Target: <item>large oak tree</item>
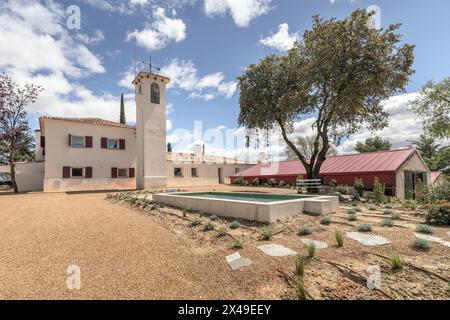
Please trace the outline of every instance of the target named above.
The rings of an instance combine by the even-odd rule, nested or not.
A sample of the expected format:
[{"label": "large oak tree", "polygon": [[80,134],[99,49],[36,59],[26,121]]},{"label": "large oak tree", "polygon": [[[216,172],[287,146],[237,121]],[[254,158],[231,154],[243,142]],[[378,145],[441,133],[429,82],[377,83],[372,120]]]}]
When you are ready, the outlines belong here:
[{"label": "large oak tree", "polygon": [[[258,63],[250,65],[239,79],[240,99],[240,108],[239,123],[249,129],[279,129],[285,141],[305,167],[309,179],[318,178],[321,167],[329,150],[331,141],[340,139],[356,132],[364,125],[371,130],[378,130],[388,126],[388,115],[383,109],[381,101],[403,90],[414,72],[412,68],[414,46],[401,43],[401,37],[398,33],[399,24],[393,25],[384,30],[378,30],[369,26],[368,21],[371,15],[363,10],[357,10],[344,20],[323,20],[317,16],[313,18],[313,25],[311,30],[305,32],[302,42],[298,43],[284,56],[269,55]],[[310,158],[295,146],[294,123],[311,116],[316,117],[313,125],[314,135],[314,149]]]}]

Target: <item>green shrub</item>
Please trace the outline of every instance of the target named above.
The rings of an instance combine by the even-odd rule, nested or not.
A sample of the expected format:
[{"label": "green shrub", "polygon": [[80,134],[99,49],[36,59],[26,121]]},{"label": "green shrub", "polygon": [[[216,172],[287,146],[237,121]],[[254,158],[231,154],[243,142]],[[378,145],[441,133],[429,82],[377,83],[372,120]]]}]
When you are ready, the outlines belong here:
[{"label": "green shrub", "polygon": [[331,219],[327,217],[324,217],[320,220],[320,224],[325,225],[330,225],[331,223]]},{"label": "green shrub", "polygon": [[419,250],[426,251],[430,250],[431,246],[428,240],[418,238],[414,238],[411,243],[411,245],[414,249]]},{"label": "green shrub", "polygon": [[423,225],[418,225],[416,229],[417,232],[427,234],[433,234],[433,229],[432,227],[428,225],[425,225],[421,224]]},{"label": "green shrub", "polygon": [[385,184],[384,184],[380,182],[378,177],[375,177],[373,185],[373,190],[376,202],[382,202],[385,198]]},{"label": "green shrub", "polygon": [[337,231],[335,233],[335,238],[339,247],[343,247],[344,241],[342,233],[341,233]]},{"label": "green shrub", "polygon": [[308,256],[309,258],[313,258],[315,256],[316,248],[315,244],[316,243],[312,242],[308,244],[305,244],[306,250],[307,248]]},{"label": "green shrub", "polygon": [[422,199],[424,203],[435,204],[439,203],[441,201],[450,201],[450,179],[441,179],[437,182],[432,185],[428,186],[424,185],[423,187],[422,194],[423,195]]},{"label": "green shrub", "polygon": [[396,220],[400,219],[401,218],[401,214],[399,212],[395,212],[395,211],[391,213],[391,219]]},{"label": "green shrub", "polygon": [[368,210],[373,211],[377,210],[377,207],[375,205],[371,204],[370,206],[369,204]]},{"label": "green shrub", "polygon": [[295,263],[295,274],[301,277],[305,276],[304,275],[305,259],[306,258],[302,256],[298,256]]},{"label": "green shrub", "polygon": [[390,209],[387,209],[383,211],[383,214],[386,215],[391,215],[394,211]]},{"label": "green shrub", "polygon": [[362,179],[360,179],[356,178],[354,182],[354,187],[355,189],[359,195],[359,196],[363,196],[364,188],[365,187]]},{"label": "green shrub", "polygon": [[356,208],[351,208],[347,210],[347,214],[356,214],[357,211]]},{"label": "green shrub", "polygon": [[217,221],[219,219],[217,215],[211,215],[210,218],[211,221]]},{"label": "green shrub", "polygon": [[409,205],[412,210],[416,210],[417,208],[417,204],[416,200],[410,200],[409,203]]},{"label": "green shrub", "polygon": [[381,225],[384,227],[392,227],[394,226],[394,222],[390,219],[385,219],[381,221]]},{"label": "green shrub", "polygon": [[235,249],[242,249],[243,247],[243,242],[239,239],[235,239],[232,246]]},{"label": "green shrub", "polygon": [[300,227],[297,234],[300,236],[303,236],[312,234],[312,230],[308,227],[302,226],[304,227]]},{"label": "green shrub", "polygon": [[358,231],[361,232],[371,232],[372,230],[372,226],[369,224],[362,224],[358,226]]},{"label": "green shrub", "polygon": [[299,281],[298,281],[296,285],[296,294],[298,299],[301,300],[306,300],[307,298],[306,290],[305,289],[303,284],[303,280]]},{"label": "green shrub", "polygon": [[359,208],[355,208],[356,212],[362,212],[362,209],[358,207]]},{"label": "green shrub", "polygon": [[214,230],[214,225],[210,222],[209,222],[203,227],[203,231],[207,232],[208,231]]},{"label": "green shrub", "polygon": [[352,207],[357,207],[358,205],[358,204],[354,202],[354,203],[351,204]]},{"label": "green shrub", "polygon": [[387,204],[383,207],[386,209],[393,209],[393,208],[392,204]]},{"label": "green shrub", "polygon": [[357,215],[355,214],[349,214],[348,216],[348,220],[351,221],[356,221],[357,219]]},{"label": "green shrub", "polygon": [[402,269],[405,263],[398,255],[392,255],[394,256],[389,257],[389,263],[392,269],[394,270],[398,270]]},{"label": "green shrub", "polygon": [[202,224],[200,220],[195,220],[191,222],[191,226],[194,227],[198,226]]},{"label": "green shrub", "polygon": [[204,217],[204,212],[202,211],[198,211],[198,213],[200,217]]},{"label": "green shrub", "polygon": [[259,186],[260,185],[260,181],[259,178],[255,178],[252,182],[252,185],[255,186]]},{"label": "green shrub", "polygon": [[444,203],[432,207],[428,212],[427,216],[426,217],[426,223],[430,225],[445,226],[449,226],[450,224],[450,203]]},{"label": "green shrub", "polygon": [[234,230],[235,229],[236,229],[240,228],[241,224],[237,221],[233,221],[230,225],[229,227]]},{"label": "green shrub", "polygon": [[218,236],[222,237],[227,235],[227,228],[225,227],[220,227],[218,230]]},{"label": "green shrub", "polygon": [[261,236],[262,240],[266,240],[267,241],[271,240],[273,235],[273,231],[271,227],[269,226],[264,225],[261,229]]},{"label": "green shrub", "polygon": [[187,217],[187,210],[185,209],[182,210],[182,215],[184,218]]}]

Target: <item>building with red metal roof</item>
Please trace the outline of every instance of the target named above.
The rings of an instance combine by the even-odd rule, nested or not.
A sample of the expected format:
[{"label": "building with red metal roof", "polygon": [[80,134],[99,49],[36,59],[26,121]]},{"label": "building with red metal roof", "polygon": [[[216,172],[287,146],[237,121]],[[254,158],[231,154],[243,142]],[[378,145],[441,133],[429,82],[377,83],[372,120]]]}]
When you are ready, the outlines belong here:
[{"label": "building with red metal roof", "polygon": [[[326,159],[321,168],[320,175],[324,185],[329,185],[333,179],[338,184],[353,186],[355,179],[362,179],[366,189],[370,190],[376,177],[386,185],[387,193],[402,198],[413,198],[420,197],[421,189],[421,184],[430,182],[430,171],[416,149],[412,148],[401,149],[379,152],[335,156],[331,156]],[[238,178],[242,178],[250,182],[257,178],[262,182],[274,179],[279,182],[281,180],[287,183],[295,184],[298,176],[303,175],[306,179],[306,170],[300,161],[280,161],[282,162],[261,163],[254,166],[231,177],[233,181]]]}]

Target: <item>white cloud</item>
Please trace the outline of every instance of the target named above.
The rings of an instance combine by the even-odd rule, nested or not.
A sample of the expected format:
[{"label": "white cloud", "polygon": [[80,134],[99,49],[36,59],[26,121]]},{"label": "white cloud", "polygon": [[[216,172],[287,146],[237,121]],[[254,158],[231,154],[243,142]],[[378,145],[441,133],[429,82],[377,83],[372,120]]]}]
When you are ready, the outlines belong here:
[{"label": "white cloud", "polygon": [[228,11],[231,15],[235,23],[239,27],[247,27],[253,19],[263,14],[267,13],[270,9],[271,0],[204,0],[204,9],[206,14],[211,17],[218,15],[225,15]]},{"label": "white cloud", "polygon": [[[32,116],[48,115],[57,116],[90,117],[98,117],[115,121],[119,120],[120,101],[119,97],[107,93],[96,95],[78,82],[80,77],[88,77],[94,74],[106,72],[101,59],[88,49],[83,41],[77,37],[77,33],[65,29],[65,12],[62,7],[51,1],[43,3],[36,1],[8,1],[1,4],[0,19],[0,72],[6,72],[19,83],[28,82],[43,86],[44,90],[40,95],[36,103],[29,106],[28,110]],[[127,121],[133,122],[135,118],[134,96],[126,95],[125,100]],[[101,37],[99,33],[94,33],[97,37]]]},{"label": "white cloud", "polygon": [[88,45],[91,44],[95,45],[105,40],[105,37],[103,31],[99,30],[95,30],[93,35],[91,36],[86,35],[88,34],[81,33],[77,34],[77,39]]},{"label": "white cloud", "polygon": [[186,26],[183,20],[174,18],[167,17],[165,11],[162,7],[158,7],[153,12],[153,22],[145,26],[145,28],[139,31],[137,30],[128,33],[127,40],[130,41],[135,37],[137,45],[148,49],[149,50],[158,50],[164,48],[172,41],[179,42],[186,38]]},{"label": "white cloud", "polygon": [[289,26],[287,23],[279,24],[278,32],[264,38],[262,38],[258,41],[263,45],[268,46],[276,49],[280,51],[286,51],[292,48],[295,42],[299,40],[299,36],[298,32],[294,33],[289,33]]},{"label": "white cloud", "polygon": [[226,98],[231,98],[235,93],[237,89],[237,83],[232,81],[228,82],[224,81],[225,77],[222,72],[212,73],[199,78],[198,71],[194,63],[191,61],[172,59],[169,63],[161,69],[160,73],[172,79],[167,88],[179,88],[189,92],[189,98],[198,98],[206,101],[210,101],[214,99],[218,96],[222,96]]}]

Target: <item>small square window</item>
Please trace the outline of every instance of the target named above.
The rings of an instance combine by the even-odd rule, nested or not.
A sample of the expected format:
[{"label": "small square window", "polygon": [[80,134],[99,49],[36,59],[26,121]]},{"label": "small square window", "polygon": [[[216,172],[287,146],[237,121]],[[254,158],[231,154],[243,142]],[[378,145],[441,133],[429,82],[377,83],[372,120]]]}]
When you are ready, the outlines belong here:
[{"label": "small square window", "polygon": [[191,168],[191,176],[194,177],[198,177],[197,170],[197,168]]},{"label": "small square window", "polygon": [[174,168],[174,176],[177,177],[183,177],[182,170],[182,168]]},{"label": "small square window", "polygon": [[71,168],[71,174],[72,178],[82,178],[83,176],[83,169],[81,168]]},{"label": "small square window", "polygon": [[126,169],[118,169],[118,177],[121,178],[127,178],[128,176],[128,170]]},{"label": "small square window", "polygon": [[107,148],[110,149],[118,149],[119,147],[119,141],[116,139],[108,139],[107,142]]},{"label": "small square window", "polygon": [[240,172],[240,168],[235,168],[235,174],[239,173]]},{"label": "small square window", "polygon": [[79,136],[71,136],[71,147],[78,148],[84,148],[85,146],[85,137]]}]

